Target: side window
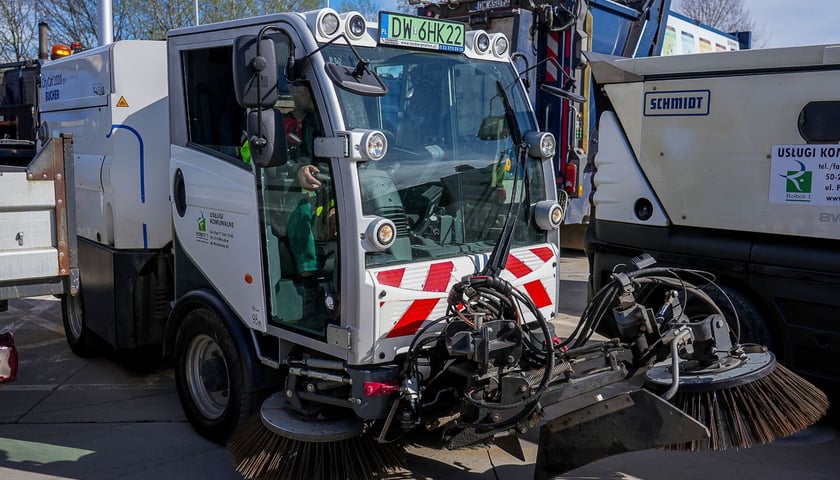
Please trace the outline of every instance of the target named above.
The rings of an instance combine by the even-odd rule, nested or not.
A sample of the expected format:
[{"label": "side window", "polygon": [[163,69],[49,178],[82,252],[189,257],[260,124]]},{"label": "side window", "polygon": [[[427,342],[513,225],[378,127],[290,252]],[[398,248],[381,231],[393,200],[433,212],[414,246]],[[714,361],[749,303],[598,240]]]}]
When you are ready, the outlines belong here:
[{"label": "side window", "polygon": [[257,169],[264,226],[269,289],[271,293],[271,322],[320,339],[325,338],[327,323],[339,324],[337,269],[339,264],[338,225],[335,193],[329,160],[314,156],[314,139],[322,134],[323,128],[309,85],[304,82],[289,84],[282,80],[280,87],[280,97],[275,107],[281,112],[288,150],[286,164]]},{"label": "side window", "polygon": [[189,142],[238,158],[242,141],[244,110],[237,103],[233,87],[232,64],[232,47],[227,46],[185,51],[182,58],[185,81],[184,85],[188,120],[188,138]]}]

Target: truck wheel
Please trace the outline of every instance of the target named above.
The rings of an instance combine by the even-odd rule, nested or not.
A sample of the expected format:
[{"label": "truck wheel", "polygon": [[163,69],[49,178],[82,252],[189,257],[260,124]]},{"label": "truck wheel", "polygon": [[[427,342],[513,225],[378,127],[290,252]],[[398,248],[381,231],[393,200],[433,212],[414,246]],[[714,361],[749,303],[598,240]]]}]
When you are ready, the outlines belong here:
[{"label": "truck wheel", "polygon": [[247,419],[253,408],[254,397],[243,388],[243,369],[240,356],[224,324],[215,312],[207,308],[198,308],[185,315],[176,335],[174,357],[176,386],[184,412],[195,430],[204,437],[215,442],[222,443]]},{"label": "truck wheel", "polygon": [[61,306],[64,330],[67,341],[72,351],[78,356],[84,358],[88,358],[96,356],[101,353],[102,347],[102,343],[86,325],[84,317],[84,309],[82,303],[81,294],[74,296],[67,294],[61,296]]},{"label": "truck wheel", "polygon": [[[776,352],[777,344],[769,318],[763,314],[760,308],[746,296],[737,290],[721,285],[720,287],[729,298],[737,314],[740,327],[740,333],[739,340],[741,344],[753,343],[766,346],[772,351]],[[732,309],[726,300],[717,289],[706,290],[719,306],[726,316],[731,327],[735,319],[732,313]]]}]

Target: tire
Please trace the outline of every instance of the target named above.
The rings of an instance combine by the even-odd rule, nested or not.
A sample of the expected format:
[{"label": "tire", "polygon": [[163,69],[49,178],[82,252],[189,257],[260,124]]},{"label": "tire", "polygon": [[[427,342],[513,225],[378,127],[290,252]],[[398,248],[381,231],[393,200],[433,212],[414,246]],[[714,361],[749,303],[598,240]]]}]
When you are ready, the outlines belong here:
[{"label": "tire", "polygon": [[[739,340],[741,344],[757,344],[766,346],[772,351],[778,354],[778,346],[769,317],[762,313],[761,309],[745,295],[735,289],[720,284],[721,289],[729,299],[731,306],[718,289],[705,289],[723,311],[734,333],[740,331]],[[735,317],[732,312],[733,307],[735,311],[740,328],[734,327]]]},{"label": "tire", "polygon": [[66,294],[61,296],[61,307],[64,330],[67,341],[72,351],[78,356],[84,358],[89,358],[97,356],[103,352],[103,343],[87,326],[85,321],[84,310],[81,294],[74,296]]},{"label": "tire", "polygon": [[174,366],[176,385],[182,407],[193,428],[202,436],[217,443],[224,443],[236,429],[240,427],[256,408],[256,397],[244,389],[243,362],[226,326],[214,311],[204,306],[191,311],[185,315],[176,335],[174,353]]}]

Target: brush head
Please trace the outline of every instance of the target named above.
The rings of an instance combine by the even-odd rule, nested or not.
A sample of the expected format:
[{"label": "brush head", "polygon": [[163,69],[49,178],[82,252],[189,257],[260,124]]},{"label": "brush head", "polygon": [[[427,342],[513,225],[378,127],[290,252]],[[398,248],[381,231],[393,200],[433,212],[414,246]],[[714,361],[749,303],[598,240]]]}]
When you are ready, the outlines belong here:
[{"label": "brush head", "polygon": [[286,400],[284,391],[271,396],[264,402],[259,416],[255,416],[233,436],[227,447],[228,453],[232,456],[238,472],[247,479],[299,480],[303,478],[317,480],[363,480],[381,478],[404,465],[404,446],[400,443],[379,443],[372,436],[365,432],[363,422],[354,415],[347,415],[347,410],[336,409],[336,415],[329,415],[329,409],[322,409],[308,415],[295,411]]},{"label": "brush head", "polygon": [[[745,448],[770,442],[805,429],[815,423],[827,413],[829,403],[826,395],[810,383],[775,361],[773,354],[769,352],[746,353],[742,358],[722,362],[718,367],[708,366],[702,369],[681,371],[679,389],[670,402],[709,429],[709,438],[668,447],[669,449],[682,451],[721,450],[732,448]],[[671,384],[665,381],[665,375],[671,376],[663,367],[655,367],[648,375],[648,384],[658,390]]]},{"label": "brush head", "polygon": [[235,434],[227,446],[237,471],[246,479],[279,480],[366,480],[384,478],[405,464],[404,446],[400,443],[381,444],[366,433],[347,439],[337,441],[315,442],[297,440],[279,435],[266,428],[259,416],[255,416]]},{"label": "brush head", "polygon": [[330,415],[328,409],[323,409],[316,413],[305,415],[295,411],[287,401],[284,391],[272,395],[261,405],[261,418],[264,426],[274,433],[284,437],[305,442],[319,443],[340,441],[354,438],[362,434],[363,430],[362,421],[354,415],[348,415],[346,409],[336,409],[341,414]]},{"label": "brush head", "polygon": [[[725,354],[721,355],[718,361],[707,365],[702,365],[694,361],[680,361],[679,392],[704,392],[731,388],[753,382],[772,373],[776,365],[775,356],[768,351],[760,351],[751,353],[742,353],[735,355]],[[665,388],[670,386],[673,378],[670,361],[666,361],[653,367],[646,372],[646,381],[650,384]]]}]

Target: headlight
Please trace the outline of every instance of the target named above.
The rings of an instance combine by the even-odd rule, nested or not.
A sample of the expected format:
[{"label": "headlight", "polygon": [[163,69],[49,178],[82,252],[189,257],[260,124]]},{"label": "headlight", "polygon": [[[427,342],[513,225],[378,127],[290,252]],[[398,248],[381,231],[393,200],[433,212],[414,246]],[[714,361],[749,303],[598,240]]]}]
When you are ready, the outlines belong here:
[{"label": "headlight", "polygon": [[361,147],[363,150],[363,156],[370,160],[377,161],[382,159],[387,152],[387,139],[383,132],[373,130],[369,132],[362,137]]},{"label": "headlight", "polygon": [[533,157],[547,159],[551,158],[555,155],[556,149],[556,142],[553,134],[546,132],[528,132],[525,136],[525,140],[529,146],[529,154]]},{"label": "headlight", "polygon": [[553,201],[545,200],[536,203],[534,206],[534,220],[538,227],[544,230],[553,230],[559,227],[563,220],[565,215],[565,212],[561,205]]},{"label": "headlight", "polygon": [[359,14],[352,14],[349,19],[346,23],[346,27],[347,33],[351,38],[357,40],[362,38],[366,31],[366,22],[363,16]]},{"label": "headlight", "polygon": [[338,15],[333,12],[328,12],[322,16],[319,20],[318,25],[318,29],[321,35],[328,37],[332,36],[337,32],[340,23]]},{"label": "headlight", "polygon": [[365,232],[365,238],[370,247],[376,251],[384,251],[391,247],[396,239],[396,228],[393,222],[388,219],[379,217],[369,224]]},{"label": "headlight", "polygon": [[509,46],[508,40],[504,34],[497,34],[493,42],[493,54],[498,57],[502,57],[507,51]]},{"label": "headlight", "polygon": [[490,38],[485,32],[481,32],[476,34],[475,39],[475,48],[478,53],[483,54],[487,53],[489,49],[490,45]]}]

